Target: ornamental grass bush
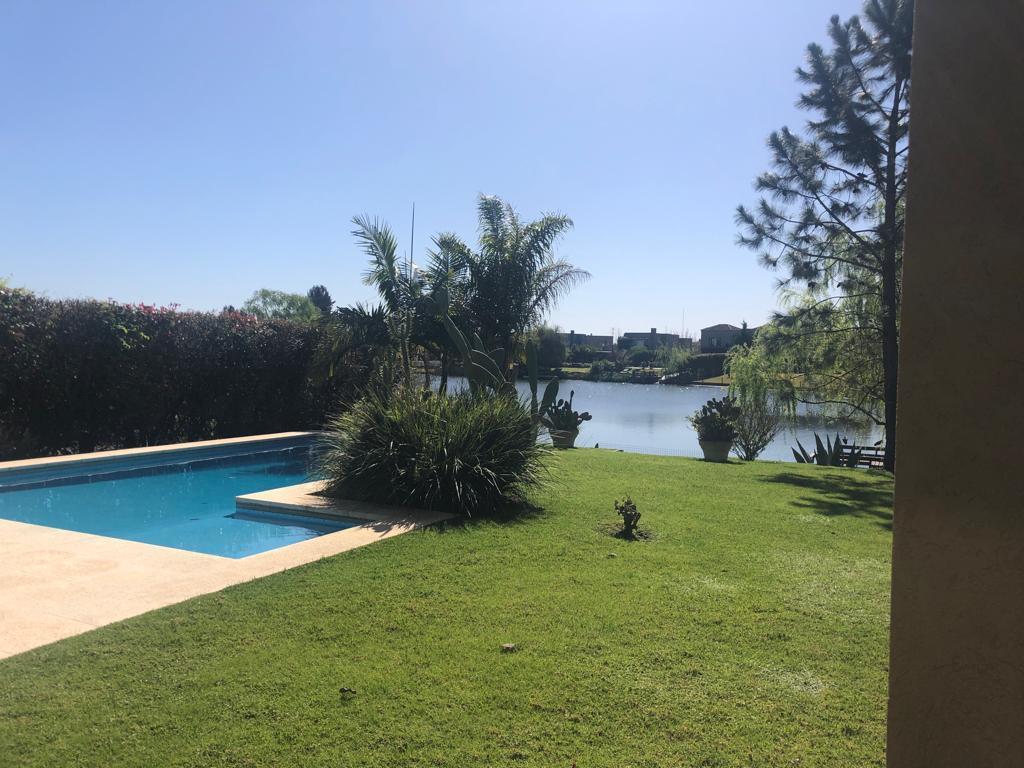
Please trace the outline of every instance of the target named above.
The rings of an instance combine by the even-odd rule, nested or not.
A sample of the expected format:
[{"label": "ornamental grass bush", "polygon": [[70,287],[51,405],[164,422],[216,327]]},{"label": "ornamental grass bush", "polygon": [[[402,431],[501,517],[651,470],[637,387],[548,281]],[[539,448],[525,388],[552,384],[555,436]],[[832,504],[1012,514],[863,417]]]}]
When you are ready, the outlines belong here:
[{"label": "ornamental grass bush", "polygon": [[481,517],[522,499],[544,479],[544,459],[549,449],[537,442],[535,426],[528,407],[514,397],[504,395],[463,393],[440,395],[413,390],[386,394],[371,392],[347,411],[332,418],[323,434],[319,462],[328,495],[390,505],[399,505]]}]

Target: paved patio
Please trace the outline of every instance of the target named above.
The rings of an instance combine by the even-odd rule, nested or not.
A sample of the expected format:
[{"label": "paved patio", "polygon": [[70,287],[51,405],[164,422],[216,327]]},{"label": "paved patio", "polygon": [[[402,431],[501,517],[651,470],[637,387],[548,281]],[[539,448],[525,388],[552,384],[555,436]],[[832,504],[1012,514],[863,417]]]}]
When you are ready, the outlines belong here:
[{"label": "paved patio", "polygon": [[236,584],[275,573],[436,523],[448,516],[347,502],[335,503],[314,494],[319,484],[309,483],[239,498],[240,505],[251,508],[365,519],[365,524],[244,558],[232,559],[153,545],[0,519],[0,659],[70,636]]}]

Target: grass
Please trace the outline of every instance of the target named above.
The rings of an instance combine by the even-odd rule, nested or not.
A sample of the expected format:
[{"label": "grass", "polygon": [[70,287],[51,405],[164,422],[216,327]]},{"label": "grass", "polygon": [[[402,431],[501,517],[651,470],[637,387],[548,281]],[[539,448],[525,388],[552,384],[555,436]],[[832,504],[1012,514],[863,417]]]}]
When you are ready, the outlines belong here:
[{"label": "grass", "polygon": [[726,374],[724,375],[716,376],[699,380],[694,383],[709,385],[717,385],[730,386],[732,383],[732,377]]},{"label": "grass", "polygon": [[[891,480],[863,472],[767,463],[714,465],[686,459],[630,455],[590,449],[557,455],[556,484],[540,495],[537,509],[511,522],[481,522],[410,534],[146,615],[0,662],[0,763],[22,766],[541,766],[553,768],[684,766],[882,766],[884,761]],[[608,534],[617,519],[611,503],[630,492],[652,539],[629,543]],[[516,643],[518,652],[501,653],[502,643]]]}]

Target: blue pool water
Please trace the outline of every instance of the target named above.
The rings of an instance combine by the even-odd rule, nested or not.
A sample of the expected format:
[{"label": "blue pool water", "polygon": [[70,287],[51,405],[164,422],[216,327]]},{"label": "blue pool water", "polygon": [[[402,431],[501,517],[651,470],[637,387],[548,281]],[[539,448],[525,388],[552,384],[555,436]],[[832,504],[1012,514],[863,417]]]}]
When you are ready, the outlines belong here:
[{"label": "blue pool water", "polygon": [[89,466],[85,474],[30,477],[5,484],[0,474],[0,518],[235,558],[240,558],[357,525],[357,521],[337,521],[236,509],[235,496],[305,482],[310,476],[308,446],[240,455],[222,456],[189,461],[188,450],[155,466],[135,466],[110,459]]}]

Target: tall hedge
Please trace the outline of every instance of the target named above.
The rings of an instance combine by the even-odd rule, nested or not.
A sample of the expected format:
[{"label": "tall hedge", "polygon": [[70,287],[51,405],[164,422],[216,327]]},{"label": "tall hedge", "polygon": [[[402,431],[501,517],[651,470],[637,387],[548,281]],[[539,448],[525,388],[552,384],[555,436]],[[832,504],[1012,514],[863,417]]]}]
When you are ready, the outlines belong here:
[{"label": "tall hedge", "polygon": [[165,308],[81,300],[53,301],[24,291],[0,290],[0,457],[7,458],[235,436],[318,427],[335,400],[330,386],[313,384],[309,372],[319,332],[317,326],[280,320],[260,321],[242,314],[181,312]]}]

